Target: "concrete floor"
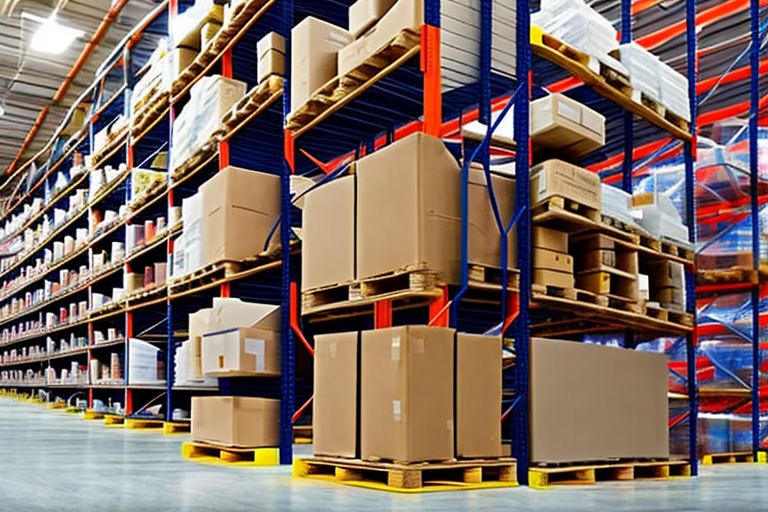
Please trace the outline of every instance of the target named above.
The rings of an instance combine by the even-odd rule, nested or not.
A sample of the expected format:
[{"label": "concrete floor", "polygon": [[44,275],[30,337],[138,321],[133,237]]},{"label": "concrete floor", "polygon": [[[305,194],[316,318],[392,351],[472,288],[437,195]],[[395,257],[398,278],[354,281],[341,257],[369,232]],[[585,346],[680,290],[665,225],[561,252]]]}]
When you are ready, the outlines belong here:
[{"label": "concrete floor", "polygon": [[[0,396],[0,512],[23,511],[87,512],[98,510],[141,512],[184,511],[298,511],[365,510],[388,511],[446,510],[581,511],[709,511],[713,512],[765,510],[764,496],[768,483],[768,465],[718,466],[704,468],[700,478],[664,482],[604,483],[590,487],[562,487],[549,491],[536,491],[524,488],[403,495],[312,481],[291,479],[291,468],[237,468],[209,465],[188,461],[180,457],[180,446],[189,436],[164,436],[158,433],[106,428],[101,421],[84,421],[76,417]],[[297,451],[307,455],[307,446],[300,446]]]}]

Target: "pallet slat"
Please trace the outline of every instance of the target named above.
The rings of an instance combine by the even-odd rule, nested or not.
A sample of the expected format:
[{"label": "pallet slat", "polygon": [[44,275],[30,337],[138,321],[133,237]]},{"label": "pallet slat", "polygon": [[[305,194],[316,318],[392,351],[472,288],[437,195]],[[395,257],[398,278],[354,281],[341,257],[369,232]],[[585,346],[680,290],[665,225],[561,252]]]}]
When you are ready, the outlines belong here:
[{"label": "pallet slat", "polygon": [[555,467],[538,467],[529,469],[529,484],[531,488],[543,490],[549,489],[556,485],[593,485],[601,481],[649,480],[663,480],[675,477],[690,477],[690,465],[684,461],[659,461],[657,462],[634,462]]},{"label": "pallet slat", "polygon": [[249,449],[219,446],[205,443],[195,442],[187,442],[182,444],[182,455],[185,459],[211,463],[218,463],[232,465],[257,466],[274,466],[279,464],[279,448],[255,448]]}]

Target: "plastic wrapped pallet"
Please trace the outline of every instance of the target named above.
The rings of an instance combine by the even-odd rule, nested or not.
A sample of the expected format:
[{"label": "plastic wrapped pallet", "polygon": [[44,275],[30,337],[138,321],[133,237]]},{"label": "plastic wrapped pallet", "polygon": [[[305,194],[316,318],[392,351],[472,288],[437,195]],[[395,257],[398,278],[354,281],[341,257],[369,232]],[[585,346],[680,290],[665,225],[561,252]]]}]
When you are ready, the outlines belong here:
[{"label": "plastic wrapped pallet", "polygon": [[172,168],[176,169],[197,152],[210,138],[219,127],[222,118],[234,104],[243,97],[246,91],[246,83],[216,75],[203,78],[191,88],[190,101],[174,122],[172,143],[174,150],[172,156]]},{"label": "plastic wrapped pallet", "polygon": [[156,384],[165,381],[158,378],[158,358],[160,353],[160,349],[147,342],[136,339],[129,339],[128,362],[128,382],[131,384]]},{"label": "plastic wrapped pallet", "polygon": [[630,78],[630,83],[634,89],[644,93],[653,100],[659,102],[661,101],[661,87],[659,74],[659,70],[661,63],[657,57],[649,51],[635,42],[624,44],[619,47],[620,62],[626,67],[629,72]]},{"label": "plastic wrapped pallet", "polygon": [[636,224],[632,214],[632,197],[630,193],[624,191],[620,188],[603,183],[602,185],[601,208],[603,214],[607,216],[628,224],[632,226]]},{"label": "plastic wrapped pallet", "polygon": [[168,60],[165,41],[163,41],[153,53],[150,59],[150,66],[148,70],[137,83],[132,91],[130,106],[132,117],[143,110],[154,97],[159,93],[169,90],[170,86],[169,76],[167,72]]},{"label": "plastic wrapped pallet", "polygon": [[605,55],[618,47],[616,31],[610,22],[580,0],[543,0],[540,11],[532,15],[531,24],[580,51],[596,56]]},{"label": "plastic wrapped pallet", "polygon": [[657,74],[659,82],[660,96],[660,101],[662,105],[675,114],[687,121],[691,120],[688,87],[688,79],[683,75],[659,59],[657,70]]}]

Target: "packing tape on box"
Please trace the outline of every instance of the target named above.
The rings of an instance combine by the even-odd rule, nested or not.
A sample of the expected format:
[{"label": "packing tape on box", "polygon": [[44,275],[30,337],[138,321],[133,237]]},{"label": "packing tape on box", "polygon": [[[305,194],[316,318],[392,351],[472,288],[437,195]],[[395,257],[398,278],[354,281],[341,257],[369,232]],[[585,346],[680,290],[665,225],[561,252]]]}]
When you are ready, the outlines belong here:
[{"label": "packing tape on box", "polygon": [[402,418],[401,401],[399,400],[393,400],[393,421],[397,423],[401,422]]},{"label": "packing tape on box", "polygon": [[397,336],[392,338],[391,347],[391,361],[400,361],[400,348],[401,340],[399,336]]},{"label": "packing tape on box", "polygon": [[425,352],[425,342],[423,338],[413,338],[414,350],[415,354],[424,354]]},{"label": "packing tape on box", "polygon": [[329,358],[331,359],[335,359],[337,355],[337,343],[335,340],[331,342],[329,346]]},{"label": "packing tape on box", "polygon": [[265,339],[255,339],[245,338],[245,353],[257,356],[256,357],[256,372],[265,372]]}]

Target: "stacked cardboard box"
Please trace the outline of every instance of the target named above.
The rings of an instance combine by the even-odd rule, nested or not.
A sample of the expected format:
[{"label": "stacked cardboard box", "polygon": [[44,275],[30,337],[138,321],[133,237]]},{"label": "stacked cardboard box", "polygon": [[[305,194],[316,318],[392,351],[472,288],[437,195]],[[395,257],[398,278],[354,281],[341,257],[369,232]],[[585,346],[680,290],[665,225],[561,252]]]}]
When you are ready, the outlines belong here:
[{"label": "stacked cardboard box", "polygon": [[638,287],[639,257],[637,249],[630,245],[603,234],[594,233],[572,237],[570,243],[570,249],[572,254],[576,255],[576,263],[578,270],[576,276],[576,287],[600,295],[606,294],[636,302],[638,298]]},{"label": "stacked cardboard box", "polygon": [[[460,170],[457,162],[440,139],[417,133],[377,151],[356,162],[357,174],[332,181],[306,193],[304,214],[302,273],[304,290],[372,277],[407,268],[423,268],[438,272],[447,284],[458,284],[460,280],[461,226]],[[481,171],[473,170],[470,174],[469,220],[470,230],[469,249],[470,263],[501,267],[501,232],[497,226],[488,195],[486,175]],[[511,221],[514,210],[514,181],[509,177],[493,174],[491,179],[505,225]],[[514,238],[511,233],[508,242],[508,263],[511,267],[515,260]]]},{"label": "stacked cardboard box", "polygon": [[646,272],[648,273],[649,283],[648,301],[659,303],[662,306],[670,309],[683,310],[686,308],[685,279],[684,267],[681,263],[668,261],[646,262]]},{"label": "stacked cardboard box", "polygon": [[600,211],[602,189],[599,175],[577,166],[560,160],[547,160],[531,169],[531,207],[533,208],[551,198],[558,197],[578,203],[585,207]]},{"label": "stacked cardboard box", "polygon": [[284,76],[285,72],[285,59],[286,45],[285,38],[272,31],[257,42],[257,55],[258,59],[257,66],[257,79],[258,83],[262,82],[273,75]]},{"label": "stacked cardboard box", "polygon": [[575,283],[573,258],[569,253],[568,233],[562,232],[552,229],[534,225],[532,232],[532,265],[533,271],[532,282],[536,284],[564,288],[573,288]]},{"label": "stacked cardboard box", "polygon": [[501,453],[499,411],[501,396],[501,341],[497,338],[459,334],[451,329],[421,326],[408,326],[370,331],[324,335],[316,337],[314,422],[314,454],[366,459],[416,462],[446,460],[456,457],[466,458],[499,457]]},{"label": "stacked cardboard box", "polygon": [[194,441],[209,443],[216,445],[245,448],[275,447],[279,445],[279,422],[280,400],[229,396],[215,397],[193,397],[191,404],[191,436]]}]

